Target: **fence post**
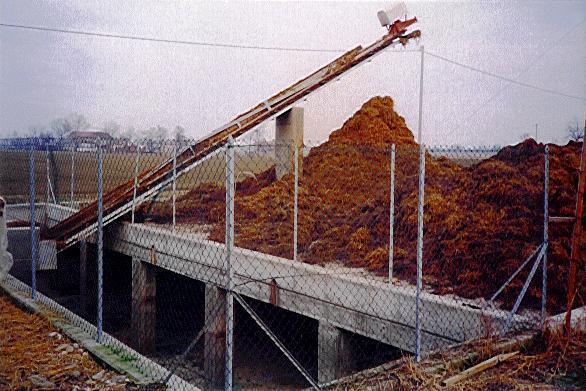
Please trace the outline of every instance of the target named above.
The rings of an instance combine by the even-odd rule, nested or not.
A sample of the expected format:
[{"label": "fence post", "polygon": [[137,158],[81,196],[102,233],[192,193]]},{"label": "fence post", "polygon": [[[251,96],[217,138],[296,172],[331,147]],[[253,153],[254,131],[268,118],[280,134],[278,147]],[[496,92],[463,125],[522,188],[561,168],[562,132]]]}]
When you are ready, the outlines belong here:
[{"label": "fence post", "polygon": [[298,191],[299,169],[299,147],[294,143],[294,172],[294,205],[293,226],[294,230],[293,243],[293,260],[297,262],[298,253],[297,255],[298,249]]},{"label": "fence post", "polygon": [[50,150],[49,152],[50,146],[50,141],[46,141],[46,187],[47,197],[46,204],[48,204],[44,207],[46,208],[50,201],[52,195],[53,203],[55,204],[57,203],[55,193],[51,182],[50,173]]},{"label": "fence post", "polygon": [[76,147],[74,143],[72,147],[71,158],[71,167],[70,188],[70,204],[71,208],[74,208],[74,200],[75,178],[75,157]]},{"label": "fence post", "polygon": [[139,164],[140,152],[140,148],[138,144],[137,147],[135,162],[134,179],[133,197],[132,206],[131,219],[131,223],[134,224],[135,220],[135,208],[138,182]]},{"label": "fence post", "polygon": [[549,148],[546,144],[544,155],[544,221],[543,244],[544,248],[542,270],[542,291],[541,314],[541,329],[545,326],[547,291],[547,262],[548,240],[548,228],[549,212],[548,208],[549,178]]},{"label": "fence post", "polygon": [[425,172],[425,148],[424,144],[420,144],[420,157],[419,180],[418,209],[418,222],[417,245],[417,275],[416,298],[416,361],[419,362],[421,357],[421,316],[420,312],[421,308],[421,301],[420,297],[422,288],[422,268],[423,248],[424,198]]},{"label": "fence post", "polygon": [[390,177],[390,199],[389,222],[389,249],[388,282],[391,283],[393,276],[394,247],[394,204],[395,170],[395,158],[396,148],[395,144],[392,144],[391,149]]},{"label": "fence post", "polygon": [[230,135],[226,148],[226,239],[226,261],[227,287],[226,298],[227,302],[226,307],[226,342],[225,365],[225,380],[224,384],[225,390],[232,390],[233,368],[233,329],[234,325],[233,296],[233,278],[234,272],[232,266],[232,254],[234,242],[234,198],[235,194],[234,175],[234,140]]},{"label": "fence post", "polygon": [[172,215],[173,221],[172,219],[173,227],[173,231],[175,231],[176,227],[176,167],[177,145],[177,139],[174,140],[173,155],[173,171],[172,194],[172,209],[173,217]]},{"label": "fence post", "polygon": [[417,142],[421,145],[423,145],[422,134],[422,115],[423,93],[424,71],[424,55],[425,57],[424,45],[421,45],[420,50],[421,54],[420,65],[420,73],[419,96],[419,103],[418,126],[418,135]]},{"label": "fence post", "polygon": [[98,221],[97,234],[97,267],[98,271],[97,298],[97,342],[102,343],[102,327],[103,295],[103,165],[102,144],[101,140],[98,141],[97,156],[97,217]]},{"label": "fence post", "polygon": [[35,141],[32,142],[29,153],[29,187],[30,209],[30,219],[31,241],[31,296],[34,301],[37,297],[36,286],[36,281],[37,259],[38,255],[37,250],[37,246],[35,230],[36,226],[36,216],[35,218],[36,209],[35,205],[36,199],[35,169],[35,160],[34,156],[35,146]]}]

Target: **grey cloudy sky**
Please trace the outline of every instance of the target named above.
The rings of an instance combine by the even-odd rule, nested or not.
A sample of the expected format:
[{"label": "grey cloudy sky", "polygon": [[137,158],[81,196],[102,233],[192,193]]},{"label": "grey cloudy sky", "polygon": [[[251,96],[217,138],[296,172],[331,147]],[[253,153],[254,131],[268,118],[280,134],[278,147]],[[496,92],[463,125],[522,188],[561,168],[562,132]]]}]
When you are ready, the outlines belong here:
[{"label": "grey cloudy sky", "polygon": [[[334,53],[252,50],[137,41],[22,30],[0,27],[0,136],[26,131],[31,125],[49,124],[52,119],[74,112],[84,114],[96,128],[109,120],[140,129],[158,125],[172,128],[181,124],[190,136],[199,138],[253,105],[338,56]],[[344,49],[369,44],[383,34],[375,13],[389,3],[379,2],[264,2],[248,3],[169,1],[56,1],[0,0],[0,22],[182,40],[266,46]],[[426,51],[510,78],[543,88],[581,97],[586,97],[586,2],[582,1],[530,2],[406,2],[410,13],[417,16]],[[540,140],[564,142],[566,125],[573,120],[583,122],[586,105],[584,100],[567,98],[508,83],[426,55],[424,79],[424,141],[429,144],[504,144],[518,142],[524,133],[533,133],[537,122]],[[372,95],[390,95],[413,131],[417,125],[419,54],[393,49],[310,97],[304,104],[306,115],[306,140],[321,141]]]}]

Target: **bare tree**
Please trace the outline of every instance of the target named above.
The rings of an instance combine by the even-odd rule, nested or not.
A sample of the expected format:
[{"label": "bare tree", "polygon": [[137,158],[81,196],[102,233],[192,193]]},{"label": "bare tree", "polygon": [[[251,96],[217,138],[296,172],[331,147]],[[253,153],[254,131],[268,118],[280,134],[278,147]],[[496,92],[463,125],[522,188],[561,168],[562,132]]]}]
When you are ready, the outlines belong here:
[{"label": "bare tree", "polygon": [[120,133],[120,137],[125,138],[129,140],[134,140],[137,136],[137,132],[136,130],[132,125],[125,130]]},{"label": "bare tree", "polygon": [[173,132],[173,137],[176,141],[181,142],[186,140],[187,138],[185,134],[185,129],[181,126],[177,125],[179,126],[176,126]]},{"label": "bare tree", "polygon": [[168,130],[165,128],[161,126],[155,126],[157,127],[152,127],[144,131],[145,137],[152,140],[164,140],[167,138]]},{"label": "bare tree", "polygon": [[88,122],[84,116],[76,113],[72,113],[72,114],[65,118],[60,118],[56,119],[51,122],[51,128],[53,132],[56,137],[63,137],[69,133],[75,131],[81,131],[86,129],[90,126]]},{"label": "bare tree", "polygon": [[71,123],[74,131],[80,131],[88,129],[90,125],[84,116],[79,114],[74,113],[69,116],[69,120]]},{"label": "bare tree", "polygon": [[584,128],[579,125],[578,121],[576,121],[575,124],[568,125],[567,130],[568,136],[570,140],[576,141],[580,141],[584,140]]},{"label": "bare tree", "polygon": [[111,119],[110,121],[105,122],[103,126],[103,131],[109,133],[111,136],[116,137],[120,136],[120,125]]},{"label": "bare tree", "polygon": [[28,129],[27,135],[31,137],[44,137],[48,135],[50,133],[45,126],[39,125],[33,125],[35,126],[30,126]]},{"label": "bare tree", "polygon": [[52,131],[55,136],[60,138],[73,131],[73,128],[71,123],[65,118],[59,118],[52,121],[50,126]]}]

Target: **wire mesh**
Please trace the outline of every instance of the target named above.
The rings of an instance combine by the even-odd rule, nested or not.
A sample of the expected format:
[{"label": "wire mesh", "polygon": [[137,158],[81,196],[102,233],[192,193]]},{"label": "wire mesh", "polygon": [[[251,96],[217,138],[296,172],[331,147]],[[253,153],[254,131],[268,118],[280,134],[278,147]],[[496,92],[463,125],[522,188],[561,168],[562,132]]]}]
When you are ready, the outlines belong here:
[{"label": "wire mesh", "polygon": [[[143,200],[149,173],[173,161],[173,154],[188,151],[194,140],[106,140],[102,141],[104,202],[109,202],[114,190],[124,185],[127,208],[125,214],[111,223],[105,215],[102,297],[98,296],[97,236],[88,230],[76,244],[62,251],[53,243],[39,242],[38,299],[52,304],[97,339],[98,329],[98,301],[102,300],[103,342],[157,382],[179,387],[224,388],[232,381],[235,388],[291,388],[320,387],[342,377],[404,355],[421,353],[502,330],[536,257],[490,302],[491,297],[543,240],[544,165],[542,145],[528,143],[502,149],[426,148],[423,216],[418,212],[422,175],[419,146],[413,143],[390,144],[328,143],[313,147],[237,143],[232,146],[233,171],[228,164],[229,149],[220,148],[187,170],[166,171],[164,186]],[[34,157],[36,221],[40,227],[51,227],[97,199],[97,148],[95,142],[7,140],[0,142],[0,151],[10,170],[1,170],[0,192],[8,202],[9,220],[30,220],[28,182],[18,173],[28,173],[30,149]],[[550,214],[563,215],[571,209],[572,166],[576,159],[551,146]],[[569,236],[567,227],[556,227],[550,234],[548,309],[556,312],[564,292],[559,279]],[[16,253],[12,285],[25,289],[32,281],[30,241],[30,225],[9,231],[12,252]],[[537,271],[513,320],[513,327],[535,327],[539,313],[542,284]],[[422,285],[417,313],[417,238],[422,239]],[[227,188],[232,180],[235,190],[232,198]],[[234,299],[232,316],[229,310],[230,296]],[[419,216],[423,222],[422,237],[419,232]],[[228,336],[232,327],[233,347]]]}]

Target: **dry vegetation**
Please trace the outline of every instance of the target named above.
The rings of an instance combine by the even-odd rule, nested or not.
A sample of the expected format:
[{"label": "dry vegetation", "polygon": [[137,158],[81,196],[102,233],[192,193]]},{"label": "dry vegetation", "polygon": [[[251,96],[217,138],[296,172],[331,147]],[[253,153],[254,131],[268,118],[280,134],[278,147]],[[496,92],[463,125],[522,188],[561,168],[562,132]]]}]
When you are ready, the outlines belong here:
[{"label": "dry vegetation", "polygon": [[119,390],[128,388],[126,377],[115,372],[105,369],[94,361],[89,355],[74,342],[63,336],[45,319],[37,315],[27,313],[15,306],[8,297],[0,292],[0,389],[6,390],[25,389],[59,389],[66,390],[79,388]]},{"label": "dry vegetation", "polygon": [[[393,363],[388,364],[387,369],[374,373],[353,376],[350,380],[337,384],[329,389],[344,390],[432,390],[436,389],[465,390],[578,390],[586,388],[586,332],[575,332],[569,341],[562,334],[549,332],[537,337],[516,356],[494,367],[455,384],[448,388],[442,386],[442,381],[477,363],[492,357],[499,353],[496,349],[499,341],[495,339],[488,339],[466,344],[460,347],[444,351],[423,360],[420,364],[416,364],[411,356]],[[467,360],[466,357],[475,357]]]},{"label": "dry vegetation", "polygon": [[[376,97],[368,101],[340,129],[333,132],[327,142],[312,149],[304,161],[299,193],[299,252],[301,261],[312,263],[339,261],[347,266],[364,268],[382,275],[386,274],[388,255],[390,146],[397,144],[395,211],[395,277],[410,281],[415,279],[416,255],[418,147],[403,118],[394,111],[392,99]],[[520,144],[504,148],[497,154],[476,164],[464,166],[449,158],[426,155],[424,274],[426,285],[441,293],[452,293],[469,298],[486,297],[493,293],[541,242],[543,229],[543,146],[530,139]],[[293,205],[293,178],[290,174],[277,181],[272,168],[238,183],[235,203],[236,245],[292,259]],[[572,142],[565,146],[551,145],[550,214],[571,216],[575,203],[580,144]],[[213,225],[211,239],[224,241],[224,187],[209,183],[195,188],[177,201],[179,223]],[[549,271],[549,308],[553,311],[563,308],[567,265],[569,261],[571,225],[550,226]],[[145,219],[166,224],[171,220],[171,206],[163,204],[146,204],[142,210]],[[526,273],[515,280],[502,294],[503,301],[510,307],[523,283]],[[528,291],[526,303],[537,306],[540,301],[540,289],[536,284]],[[584,298],[584,287],[579,291],[578,302]],[[583,280],[586,275],[582,269],[578,280]]]}]

